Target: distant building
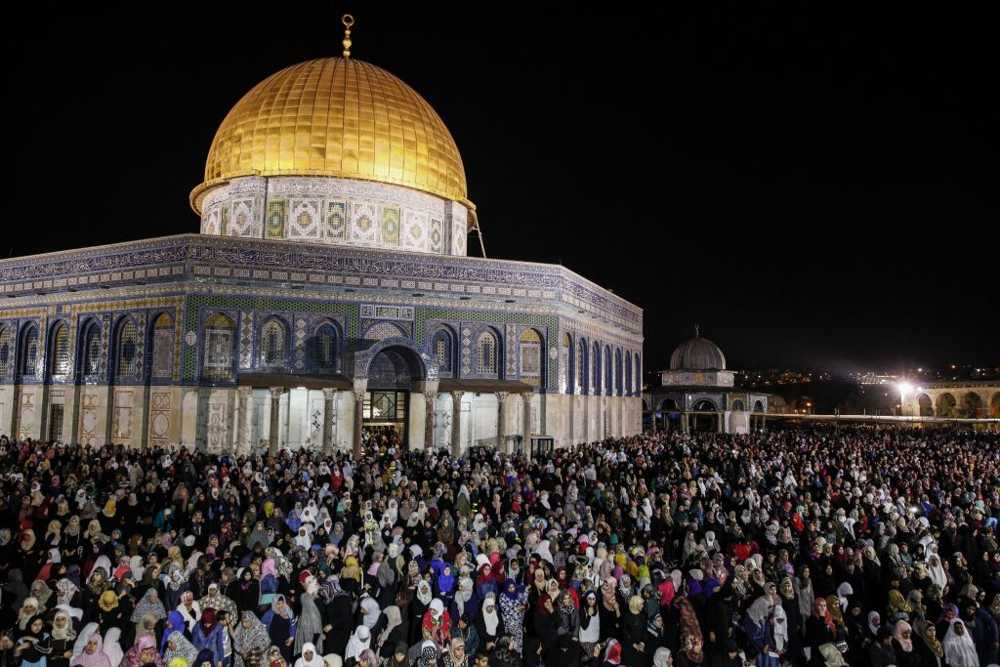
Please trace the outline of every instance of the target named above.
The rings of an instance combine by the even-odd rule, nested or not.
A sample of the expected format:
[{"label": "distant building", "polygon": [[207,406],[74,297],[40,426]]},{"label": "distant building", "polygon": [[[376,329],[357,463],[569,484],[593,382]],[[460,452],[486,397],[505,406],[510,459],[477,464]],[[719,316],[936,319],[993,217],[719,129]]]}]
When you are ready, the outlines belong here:
[{"label": "distant building", "polygon": [[954,382],[935,382],[917,386],[911,394],[903,397],[902,404],[903,414],[909,416],[926,416],[972,418],[1000,418],[1000,380],[986,380],[980,381],[969,380]]},{"label": "distant building", "polygon": [[735,386],[735,372],[726,369],[726,360],[720,348],[713,342],[700,336],[700,331],[696,325],[694,337],[680,344],[671,355],[670,369],[661,372],[661,387],[655,388],[644,397],[651,411],[654,428],[677,429],[684,431],[715,431],[723,433],[747,433],[753,428],[762,427],[768,407],[768,393],[741,390]]}]

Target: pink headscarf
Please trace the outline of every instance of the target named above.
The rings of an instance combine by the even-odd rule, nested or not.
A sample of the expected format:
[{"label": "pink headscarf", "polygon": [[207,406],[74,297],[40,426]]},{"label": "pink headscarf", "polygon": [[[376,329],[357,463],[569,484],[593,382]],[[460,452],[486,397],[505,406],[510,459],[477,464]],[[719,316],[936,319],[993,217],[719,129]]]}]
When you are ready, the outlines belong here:
[{"label": "pink headscarf", "polygon": [[263,561],[261,568],[261,576],[263,577],[269,575],[269,574],[277,578],[277,573],[275,559],[269,558]]}]

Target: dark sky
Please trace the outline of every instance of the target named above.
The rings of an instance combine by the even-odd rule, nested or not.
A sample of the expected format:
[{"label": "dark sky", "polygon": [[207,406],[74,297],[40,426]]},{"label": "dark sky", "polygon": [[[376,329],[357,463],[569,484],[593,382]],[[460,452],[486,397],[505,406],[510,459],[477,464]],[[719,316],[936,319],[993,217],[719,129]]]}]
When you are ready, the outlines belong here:
[{"label": "dark sky", "polygon": [[198,231],[187,193],[201,181],[207,149],[223,116],[250,87],[276,70],[306,59],[340,53],[340,12],[356,14],[354,55],[393,72],[423,95],[441,115],[459,145],[490,256],[562,263],[645,308],[647,369],[660,366],[695,323],[724,349],[732,367],[901,365],[964,362],[1000,365],[1000,205],[997,187],[1000,141],[994,24],[957,6],[934,5],[934,14],[903,5],[906,13],[834,3],[673,3],[651,8],[604,2],[600,8],[501,3],[328,3],[315,2],[249,3],[31,5],[31,13],[5,30],[8,191],[2,202],[7,256]]}]

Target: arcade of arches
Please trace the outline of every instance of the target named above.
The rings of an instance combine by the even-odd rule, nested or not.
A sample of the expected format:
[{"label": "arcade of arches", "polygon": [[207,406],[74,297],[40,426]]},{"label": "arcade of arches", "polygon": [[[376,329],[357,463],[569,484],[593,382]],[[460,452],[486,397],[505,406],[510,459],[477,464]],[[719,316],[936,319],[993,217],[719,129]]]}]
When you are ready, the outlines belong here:
[{"label": "arcade of arches", "polygon": [[936,383],[919,387],[904,404],[904,414],[915,416],[953,418],[1000,418],[1000,381],[970,381],[966,382]]}]

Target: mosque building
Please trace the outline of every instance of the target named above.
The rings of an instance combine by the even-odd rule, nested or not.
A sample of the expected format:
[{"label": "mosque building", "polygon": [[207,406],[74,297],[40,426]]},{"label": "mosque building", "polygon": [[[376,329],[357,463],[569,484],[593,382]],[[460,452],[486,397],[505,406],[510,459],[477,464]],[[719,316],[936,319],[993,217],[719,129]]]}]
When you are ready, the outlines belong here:
[{"label": "mosque building", "polygon": [[562,266],[466,256],[470,237],[482,241],[459,150],[443,121],[419,94],[389,72],[350,56],[350,17],[343,55],[300,63],[278,71],[250,90],[225,117],[208,151],[204,182],[193,189],[189,202],[200,218],[200,232],[0,261],[0,432],[28,438],[137,447],[182,445],[214,452],[248,452],[287,447],[361,452],[365,430],[392,429],[408,449],[447,448],[459,454],[474,446],[532,450],[633,434],[641,431],[642,309]]},{"label": "mosque building", "polygon": [[764,428],[769,397],[766,393],[739,389],[735,382],[735,372],[726,368],[726,359],[718,345],[700,335],[699,327],[695,326],[695,336],[683,342],[672,352],[669,369],[661,372],[660,385],[646,394],[645,400],[652,409],[653,428],[679,429],[684,432],[703,431],[744,434],[753,429]]}]

